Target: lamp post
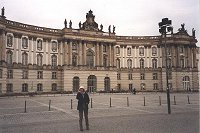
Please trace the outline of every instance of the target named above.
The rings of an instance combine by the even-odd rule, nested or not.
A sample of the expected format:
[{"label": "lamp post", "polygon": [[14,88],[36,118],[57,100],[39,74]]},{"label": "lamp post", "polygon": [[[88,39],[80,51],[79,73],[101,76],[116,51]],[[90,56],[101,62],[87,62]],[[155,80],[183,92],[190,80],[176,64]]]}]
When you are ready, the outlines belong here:
[{"label": "lamp post", "polygon": [[166,77],[166,86],[167,98],[168,110],[168,114],[171,114],[170,98],[169,84],[168,81],[168,61],[167,63],[168,59],[168,56],[166,42],[166,36],[168,32],[172,32],[173,29],[171,25],[172,21],[167,18],[163,18],[161,22],[159,22],[159,31],[162,35],[161,37],[165,36],[164,37],[164,41],[165,53],[165,58],[166,56],[165,61]]}]

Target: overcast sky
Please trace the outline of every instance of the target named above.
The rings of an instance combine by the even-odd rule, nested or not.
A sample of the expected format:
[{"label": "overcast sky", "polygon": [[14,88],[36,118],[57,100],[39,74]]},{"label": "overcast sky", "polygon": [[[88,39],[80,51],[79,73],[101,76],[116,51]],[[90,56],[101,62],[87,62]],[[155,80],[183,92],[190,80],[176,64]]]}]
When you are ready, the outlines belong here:
[{"label": "overcast sky", "polygon": [[[172,20],[172,25],[174,28],[174,32],[177,32],[178,28],[180,28],[182,23],[185,23],[185,27],[189,34],[192,35],[192,28],[196,28],[196,35],[198,40],[200,41],[200,4],[199,0],[0,0],[0,8],[5,7],[5,15],[7,19],[28,24],[45,27],[52,28],[60,29],[64,28],[64,19],[66,18],[68,22],[71,20],[73,24],[72,25],[73,28],[78,28],[78,24],[81,20],[82,24],[86,20],[85,16],[87,12],[91,9],[95,17],[95,21],[100,25],[101,23],[104,27],[103,30],[107,32],[109,25],[116,25],[116,35],[133,36],[160,35],[159,30],[158,24],[163,18],[167,17]],[[200,44],[198,41],[198,47]]]}]

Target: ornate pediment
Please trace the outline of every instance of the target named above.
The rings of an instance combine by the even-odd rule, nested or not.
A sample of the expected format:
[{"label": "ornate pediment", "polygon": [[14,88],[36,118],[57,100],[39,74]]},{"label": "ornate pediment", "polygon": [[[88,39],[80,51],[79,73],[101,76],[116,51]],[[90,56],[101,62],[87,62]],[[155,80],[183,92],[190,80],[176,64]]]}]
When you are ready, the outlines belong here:
[{"label": "ornate pediment", "polygon": [[80,22],[79,27],[79,28],[85,30],[98,31],[99,29],[98,30],[98,25],[95,21],[94,18],[95,20],[95,16],[94,16],[92,11],[90,10],[86,15],[86,20],[82,25],[82,27]]}]

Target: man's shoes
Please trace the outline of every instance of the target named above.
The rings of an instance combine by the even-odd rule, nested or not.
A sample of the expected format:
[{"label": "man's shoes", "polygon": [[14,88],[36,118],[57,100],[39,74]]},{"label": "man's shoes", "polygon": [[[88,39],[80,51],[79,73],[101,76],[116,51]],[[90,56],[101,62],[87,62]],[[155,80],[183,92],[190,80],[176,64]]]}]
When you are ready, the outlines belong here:
[{"label": "man's shoes", "polygon": [[86,130],[89,130],[89,127],[86,127]]},{"label": "man's shoes", "polygon": [[83,131],[83,129],[80,129],[80,131]]}]

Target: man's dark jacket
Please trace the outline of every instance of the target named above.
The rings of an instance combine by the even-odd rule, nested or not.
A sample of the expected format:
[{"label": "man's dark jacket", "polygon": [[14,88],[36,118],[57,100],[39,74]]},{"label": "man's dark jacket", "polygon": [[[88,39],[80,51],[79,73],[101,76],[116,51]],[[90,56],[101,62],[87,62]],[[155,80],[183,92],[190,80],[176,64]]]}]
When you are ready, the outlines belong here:
[{"label": "man's dark jacket", "polygon": [[78,98],[78,103],[77,110],[83,110],[85,106],[85,109],[89,110],[88,109],[88,105],[90,101],[89,96],[85,91],[84,96],[83,98],[83,95],[79,92],[78,91],[76,98],[77,100]]}]

